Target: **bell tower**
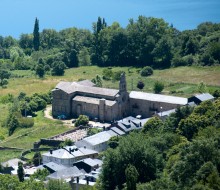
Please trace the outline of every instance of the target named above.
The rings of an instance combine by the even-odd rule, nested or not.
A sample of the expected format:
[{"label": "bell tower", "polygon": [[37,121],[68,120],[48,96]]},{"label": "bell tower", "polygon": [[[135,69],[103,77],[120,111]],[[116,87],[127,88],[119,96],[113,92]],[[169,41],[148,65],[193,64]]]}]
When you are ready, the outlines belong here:
[{"label": "bell tower", "polygon": [[120,94],[124,92],[128,92],[127,91],[126,85],[127,87],[125,75],[124,71],[121,75],[119,85],[119,92]]}]

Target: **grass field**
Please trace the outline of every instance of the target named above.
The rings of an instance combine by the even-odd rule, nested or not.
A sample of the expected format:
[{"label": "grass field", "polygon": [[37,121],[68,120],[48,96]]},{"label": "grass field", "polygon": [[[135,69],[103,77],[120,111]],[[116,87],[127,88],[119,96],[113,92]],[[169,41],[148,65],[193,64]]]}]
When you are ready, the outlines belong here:
[{"label": "grass field", "polygon": [[[180,67],[162,70],[154,70],[154,74],[149,77],[141,77],[139,73],[140,68],[128,67],[116,67],[112,68],[112,72],[121,71],[126,72],[127,86],[128,91],[134,90],[138,90],[136,86],[138,81],[142,81],[146,84],[142,91],[149,92],[153,92],[153,86],[156,80],[161,81],[166,85],[163,91],[163,94],[169,94],[186,97],[189,97],[193,94],[198,93],[197,87],[200,82],[206,84],[208,90],[212,91],[216,89],[220,89],[220,66],[213,66],[211,67]],[[87,67],[83,67],[67,69],[64,76],[45,76],[44,80],[36,77],[32,71],[13,71],[13,77],[9,81],[8,87],[4,89],[0,88],[0,98],[10,93],[16,97],[20,92],[24,92],[28,95],[35,93],[47,92],[54,88],[59,81],[77,81],[81,79],[93,79],[97,74],[101,76],[104,68],[100,68],[96,66],[89,66]],[[5,137],[4,141],[0,141],[0,146],[10,146],[28,149],[33,147],[33,142],[37,141],[41,138],[46,138],[68,130],[68,128],[64,126],[62,122],[51,120],[44,118],[42,111],[37,113],[37,117],[34,118],[35,122],[34,127],[26,129],[17,129],[13,135],[9,137],[7,136],[8,130],[1,127],[2,123],[7,116],[9,105],[0,103],[0,135]],[[4,160],[6,158],[16,157],[20,154],[16,151],[1,151],[0,155],[0,159]],[[103,87],[110,88],[118,88],[118,82],[108,81],[103,80]]]},{"label": "grass field", "polygon": [[0,163],[3,162],[7,161],[7,160],[15,158],[19,158],[22,152],[23,151],[8,150],[0,150]]},{"label": "grass field", "polygon": [[[164,94],[169,94],[170,91],[182,91],[182,96],[189,96],[196,92],[196,87],[200,82],[204,82],[208,88],[215,89],[220,89],[220,66],[213,66],[211,67],[180,67],[162,70],[155,70],[153,75],[149,77],[141,77],[138,72],[141,69],[137,68],[125,67],[115,67],[111,69],[114,71],[122,71],[126,72],[127,85],[128,91],[134,90],[138,90],[136,85],[139,80],[142,80],[145,84],[143,91],[153,92],[153,85],[156,80],[163,81],[165,84]],[[29,95],[36,93],[45,92],[49,91],[54,88],[56,84],[60,81],[77,81],[80,79],[90,79],[94,78],[97,74],[102,75],[103,68],[101,68],[95,66],[91,66],[87,67],[81,67],[77,68],[67,69],[64,76],[57,77],[53,76],[47,76],[43,79],[38,78],[30,71],[12,71],[21,78],[10,78],[8,88],[4,89],[0,89],[0,95],[5,95],[9,93],[14,95],[18,95],[22,91]],[[103,87],[112,88],[118,88],[118,82],[107,81],[103,80]]]}]

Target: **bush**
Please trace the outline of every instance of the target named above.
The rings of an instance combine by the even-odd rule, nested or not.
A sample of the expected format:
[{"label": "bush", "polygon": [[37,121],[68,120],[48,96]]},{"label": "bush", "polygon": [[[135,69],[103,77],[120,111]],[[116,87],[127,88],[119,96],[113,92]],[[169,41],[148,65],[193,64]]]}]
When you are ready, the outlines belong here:
[{"label": "bush", "polygon": [[156,94],[158,94],[162,92],[164,88],[164,84],[162,82],[158,81],[156,81],[154,85],[154,88],[153,89]]},{"label": "bush", "polygon": [[211,94],[216,98],[220,97],[220,90],[216,90]]},{"label": "bush", "polygon": [[145,67],[140,71],[140,75],[143,76],[149,76],[153,74],[153,69],[151,67],[147,66]]},{"label": "bush", "polygon": [[119,81],[121,77],[121,73],[122,75],[123,71],[116,71],[118,72],[114,72],[113,75],[113,81]]},{"label": "bush", "polygon": [[145,84],[141,81],[140,80],[137,84],[137,88],[141,90],[144,88]]},{"label": "bush", "polygon": [[107,68],[105,68],[104,70],[103,68],[102,76],[103,74],[103,79],[106,80],[110,80],[112,78],[113,74],[112,70]]},{"label": "bush", "polygon": [[84,115],[80,115],[76,121],[75,124],[76,128],[77,127],[81,125],[87,125],[89,122],[89,118],[88,117]]},{"label": "bush", "polygon": [[20,127],[25,128],[29,128],[33,126],[34,124],[34,119],[32,118],[26,117],[28,118],[22,117],[18,119],[20,126]]},{"label": "bush", "polygon": [[52,66],[52,69],[51,74],[54,76],[60,76],[64,75],[64,71],[65,73],[64,69],[66,68],[65,64],[61,61],[55,61]]}]

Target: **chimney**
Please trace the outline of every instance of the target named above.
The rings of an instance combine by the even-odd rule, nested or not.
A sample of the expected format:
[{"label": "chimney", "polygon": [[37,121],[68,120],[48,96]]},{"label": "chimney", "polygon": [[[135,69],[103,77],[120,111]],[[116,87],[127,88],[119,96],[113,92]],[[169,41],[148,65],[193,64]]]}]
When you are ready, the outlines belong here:
[{"label": "chimney", "polygon": [[140,121],[140,126],[141,128],[142,124]]},{"label": "chimney", "polygon": [[69,152],[71,153],[71,148],[69,148]]},{"label": "chimney", "polygon": [[84,149],[86,149],[86,146],[84,146]]},{"label": "chimney", "polygon": [[79,183],[79,177],[77,177],[77,183]]},{"label": "chimney", "polygon": [[53,150],[51,148],[50,150],[50,154],[52,155],[53,154]]}]

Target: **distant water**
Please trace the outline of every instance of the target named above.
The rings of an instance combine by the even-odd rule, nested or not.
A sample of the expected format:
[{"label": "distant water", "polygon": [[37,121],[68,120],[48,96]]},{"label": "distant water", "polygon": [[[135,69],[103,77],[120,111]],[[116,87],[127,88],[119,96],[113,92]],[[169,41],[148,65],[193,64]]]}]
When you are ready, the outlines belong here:
[{"label": "distant water", "polygon": [[40,24],[40,30],[47,28],[52,28],[58,30],[71,27],[83,28],[88,29],[92,29],[92,23],[96,21],[98,16],[104,17],[110,26],[115,21],[119,22],[123,27],[127,26],[129,18],[137,19],[139,15],[156,17],[158,18],[162,18],[169,23],[175,25],[173,26],[180,30],[193,29],[197,27],[197,25],[205,21],[220,22],[220,0],[107,0],[65,0],[61,1],[57,0],[39,0],[35,1],[25,0],[0,0],[1,5],[0,18],[0,35],[5,36],[11,35],[14,37],[18,38],[21,33],[32,33],[35,18],[38,17]]}]

